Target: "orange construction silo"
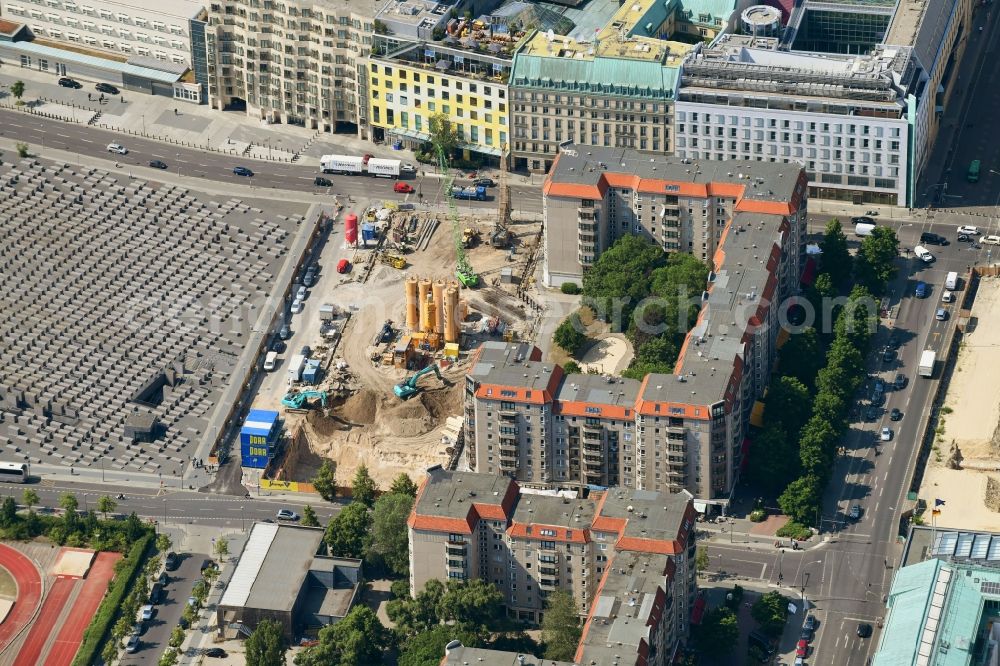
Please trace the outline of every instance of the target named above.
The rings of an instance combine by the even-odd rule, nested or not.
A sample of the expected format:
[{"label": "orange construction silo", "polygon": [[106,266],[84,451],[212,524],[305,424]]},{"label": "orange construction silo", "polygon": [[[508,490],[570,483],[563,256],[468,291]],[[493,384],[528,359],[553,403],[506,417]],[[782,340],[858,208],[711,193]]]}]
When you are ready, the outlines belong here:
[{"label": "orange construction silo", "polygon": [[446,343],[451,343],[458,342],[459,334],[459,291],[457,287],[449,286],[445,292],[444,309],[444,320],[445,326],[443,335]]},{"label": "orange construction silo", "polygon": [[428,295],[427,299],[422,310],[421,328],[424,333],[435,333],[437,321],[437,309],[436,304],[433,300],[432,295]]},{"label": "orange construction silo", "polygon": [[438,278],[433,284],[432,291],[436,316],[434,320],[434,331],[440,335],[444,335],[444,314],[445,310],[444,303],[445,281]]},{"label": "orange construction silo", "polygon": [[406,305],[406,330],[412,332],[418,330],[419,322],[419,310],[418,279],[412,276],[407,278],[405,283]]},{"label": "orange construction silo", "polygon": [[425,323],[427,320],[427,314],[426,309],[431,295],[431,288],[432,282],[428,279],[420,279],[418,285],[419,311],[419,317],[418,330],[426,333]]}]

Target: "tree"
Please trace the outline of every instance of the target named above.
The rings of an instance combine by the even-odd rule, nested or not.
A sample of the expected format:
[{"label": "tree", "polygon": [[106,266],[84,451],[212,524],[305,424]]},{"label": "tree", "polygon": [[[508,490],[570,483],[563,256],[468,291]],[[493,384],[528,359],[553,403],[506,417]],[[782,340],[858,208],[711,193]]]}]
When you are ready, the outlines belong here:
[{"label": "tree", "polygon": [[344,618],[335,624],[326,626],[319,631],[317,645],[305,649],[296,656],[295,661],[296,666],[363,666],[383,663],[383,655],[394,647],[393,634],[381,624],[373,611],[363,604],[356,604]]},{"label": "tree", "polygon": [[858,268],[856,275],[858,281],[867,286],[872,293],[879,294],[883,293],[885,287],[895,272],[895,261],[898,255],[898,239],[894,230],[886,226],[877,226],[862,241],[858,256]]},{"label": "tree", "polygon": [[553,336],[553,341],[566,352],[571,355],[575,355],[581,348],[587,340],[579,313],[575,312],[567,317],[556,329]]},{"label": "tree", "polygon": [[565,374],[582,374],[583,372],[579,364],[575,361],[570,360],[563,364],[562,367]]},{"label": "tree", "polygon": [[352,484],[352,496],[354,501],[359,502],[370,508],[374,505],[378,492],[376,484],[370,475],[367,466],[363,464],[357,468]]},{"label": "tree", "polygon": [[185,635],[184,629],[183,629],[178,625],[172,629],[168,642],[169,647],[178,648],[183,642]]},{"label": "tree", "polygon": [[783,493],[777,499],[782,512],[797,522],[809,525],[815,519],[817,510],[820,505],[821,495],[821,484],[819,478],[813,475],[804,475],[789,484]]},{"label": "tree", "polygon": [[172,540],[169,535],[161,532],[156,538],[155,544],[158,551],[161,552],[165,552],[169,551],[172,546]]},{"label": "tree", "polygon": [[23,142],[18,142],[16,145],[16,149],[17,153],[20,158],[27,158],[29,155],[30,148],[28,144]]},{"label": "tree", "polygon": [[469,581],[450,581],[437,609],[446,622],[452,622],[459,626],[463,626],[469,631],[477,634],[484,640],[489,636],[493,627],[505,616],[504,605],[504,598],[498,587],[481,579],[476,579]]},{"label": "tree", "polygon": [[667,257],[662,248],[642,236],[627,234],[622,236],[609,248],[601,253],[594,265],[585,273],[583,281],[584,302],[594,308],[605,321],[613,323],[612,329],[618,331],[627,329],[633,310],[638,303],[650,293],[650,276],[654,270],[666,265]]},{"label": "tree", "polygon": [[581,631],[576,605],[572,595],[562,590],[557,590],[548,596],[546,600],[542,626],[542,639],[545,645],[545,659],[572,661],[580,639]]},{"label": "tree", "polygon": [[788,599],[774,589],[762,595],[753,605],[751,609],[751,615],[765,633],[773,637],[779,636],[783,629],[787,616]]},{"label": "tree", "polygon": [[333,501],[336,497],[336,482],[335,477],[336,469],[336,465],[334,461],[327,459],[324,460],[312,481],[312,485],[324,500]]},{"label": "tree", "polygon": [[410,494],[390,493],[380,497],[375,503],[372,522],[372,538],[369,554],[376,554],[388,570],[401,577],[409,572],[409,551],[407,521],[415,500]]},{"label": "tree", "polygon": [[33,506],[40,504],[40,497],[33,489],[27,488],[23,490],[22,499],[23,504],[27,506],[29,510],[29,513],[33,513]]},{"label": "tree", "polygon": [[318,527],[320,524],[316,514],[311,505],[306,505],[303,510],[303,514],[300,525],[312,527]]},{"label": "tree", "polygon": [[366,552],[372,519],[367,507],[363,503],[353,502],[348,505],[329,521],[324,538],[334,556],[340,557],[363,558]]},{"label": "tree", "polygon": [[465,647],[481,647],[475,635],[448,625],[438,625],[406,640],[401,646],[402,651],[397,662],[398,666],[439,666],[447,644],[453,640],[460,640]]},{"label": "tree", "polygon": [[8,496],[4,498],[2,505],[0,505],[0,527],[6,528],[14,525],[17,519],[17,505],[13,497]]},{"label": "tree", "polygon": [[386,609],[389,619],[395,624],[397,629],[403,636],[412,637],[424,632],[437,625],[441,620],[438,615],[437,609],[446,592],[446,587],[440,580],[431,579],[426,582],[424,589],[417,592],[416,597],[400,596],[388,602]]},{"label": "tree", "polygon": [[22,105],[22,97],[25,92],[25,85],[23,81],[19,80],[10,85],[10,91],[13,96],[17,99],[17,105]]},{"label": "tree", "polygon": [[381,35],[385,35],[389,33],[388,26],[382,20],[375,19],[373,23],[373,33]]},{"label": "tree", "polygon": [[704,572],[710,566],[710,557],[706,547],[702,546],[697,548],[695,561],[696,571],[700,573]]},{"label": "tree", "polygon": [[694,641],[699,651],[709,659],[720,660],[728,655],[736,645],[739,637],[739,631],[736,617],[732,610],[724,606],[707,611],[703,616],[701,624],[694,627],[693,632]]},{"label": "tree", "polygon": [[816,329],[810,327],[792,335],[781,349],[779,357],[779,366],[783,375],[794,377],[807,387],[813,387],[818,371],[823,367],[825,358],[820,345]]},{"label": "tree", "polygon": [[245,643],[246,653],[246,666],[285,666],[285,653],[288,649],[283,634],[282,625],[275,620],[265,619],[259,623]]},{"label": "tree", "polygon": [[838,220],[834,219],[827,223],[824,236],[820,243],[820,248],[822,252],[822,264],[824,272],[829,275],[833,284],[842,287],[851,275],[852,259],[848,248],[847,239]]},{"label": "tree", "polygon": [[781,376],[770,383],[766,399],[764,417],[765,422],[781,422],[790,436],[795,438],[810,417],[810,394],[806,386],[797,378],[786,376]]},{"label": "tree", "polygon": [[101,654],[104,663],[109,664],[114,663],[118,656],[120,647],[120,639],[118,640],[111,640],[105,641]]},{"label": "tree", "polygon": [[790,436],[781,422],[768,424],[752,438],[747,466],[749,476],[766,494],[773,495],[780,493],[800,472],[798,443],[796,439]]},{"label": "tree", "polygon": [[103,514],[105,521],[109,513],[114,512],[117,506],[117,502],[108,495],[104,495],[99,498],[97,502],[97,510]]},{"label": "tree", "polygon": [[389,492],[393,494],[404,494],[415,498],[417,493],[418,488],[409,475],[402,471],[394,480],[390,488]]},{"label": "tree", "polygon": [[663,335],[650,338],[639,346],[633,359],[628,369],[621,374],[626,377],[641,380],[648,374],[654,373],[671,374],[676,363],[679,351],[678,347],[668,335]]},{"label": "tree", "polygon": [[60,498],[59,505],[64,511],[64,524],[67,535],[74,531],[78,523],[78,501],[74,494],[70,493],[65,493]]},{"label": "tree", "polygon": [[178,655],[177,650],[168,647],[161,656],[158,662],[158,666],[174,666],[178,661]]},{"label": "tree", "polygon": [[435,148],[442,150],[448,159],[455,153],[459,145],[459,138],[457,130],[449,117],[442,112],[438,112],[431,115],[428,120],[430,139]]},{"label": "tree", "polygon": [[225,537],[219,537],[214,544],[214,553],[217,559],[221,560],[229,554],[228,541]]}]

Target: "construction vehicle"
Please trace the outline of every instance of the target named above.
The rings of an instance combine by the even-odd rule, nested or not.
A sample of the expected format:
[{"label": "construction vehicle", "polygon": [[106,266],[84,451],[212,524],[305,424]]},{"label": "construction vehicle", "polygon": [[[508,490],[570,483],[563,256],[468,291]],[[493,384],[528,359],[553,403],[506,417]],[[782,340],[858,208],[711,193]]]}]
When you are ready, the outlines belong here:
[{"label": "construction vehicle", "polygon": [[391,342],[395,336],[395,332],[392,326],[392,320],[386,320],[379,331],[377,332],[373,342],[374,345]]},{"label": "construction vehicle", "polygon": [[444,381],[437,364],[432,364],[418,371],[408,379],[394,386],[393,390],[395,395],[402,400],[406,400],[419,392],[417,385],[420,378],[432,372],[442,381]]},{"label": "construction vehicle", "polygon": [[489,236],[489,242],[492,247],[501,249],[507,247],[511,240],[511,234],[509,230],[511,206],[510,201],[510,193],[507,181],[507,147],[505,143],[501,146],[500,169],[500,174],[498,186],[498,216],[497,221]]},{"label": "construction vehicle", "polygon": [[468,228],[464,228],[462,235],[462,239],[463,247],[467,249],[474,247],[478,243],[480,236],[478,229]]},{"label": "construction vehicle", "polygon": [[281,401],[282,405],[290,409],[299,409],[308,408],[309,405],[307,401],[314,398],[318,398],[322,408],[326,409],[328,394],[324,391],[300,391],[286,394]]},{"label": "construction vehicle", "polygon": [[472,200],[485,201],[487,196],[487,191],[485,186],[470,186],[466,187],[452,186],[449,191],[451,197],[455,199]]},{"label": "construction vehicle", "polygon": [[406,261],[403,257],[386,252],[380,253],[380,261],[397,269],[402,269],[406,267]]},{"label": "construction vehicle", "polygon": [[[457,257],[456,278],[466,287],[475,287],[479,281],[479,277],[468,262],[462,240],[462,235],[459,223],[459,212],[453,196],[445,196],[448,204]],[[446,154],[440,145],[436,145],[439,171],[445,175],[442,185],[442,190],[445,194],[451,191],[454,178],[451,171]]]}]

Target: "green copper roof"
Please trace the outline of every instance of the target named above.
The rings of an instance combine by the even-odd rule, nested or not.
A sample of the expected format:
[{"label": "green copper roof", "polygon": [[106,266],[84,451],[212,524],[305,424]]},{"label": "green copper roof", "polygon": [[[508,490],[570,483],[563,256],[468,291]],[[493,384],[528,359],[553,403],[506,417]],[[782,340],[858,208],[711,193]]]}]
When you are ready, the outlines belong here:
[{"label": "green copper roof", "polygon": [[511,80],[512,88],[531,88],[614,96],[627,96],[650,99],[673,99],[677,80],[678,69],[653,61],[599,57],[585,59],[546,57],[519,54],[514,58]]}]

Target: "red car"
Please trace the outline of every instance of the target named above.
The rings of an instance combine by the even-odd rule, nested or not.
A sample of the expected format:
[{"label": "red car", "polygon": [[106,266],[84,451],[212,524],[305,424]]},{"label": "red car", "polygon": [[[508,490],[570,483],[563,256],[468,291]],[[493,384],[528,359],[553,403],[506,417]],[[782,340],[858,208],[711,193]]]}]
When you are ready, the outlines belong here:
[{"label": "red car", "polygon": [[796,653],[797,657],[804,657],[808,656],[809,646],[807,640],[799,640],[797,644]]},{"label": "red car", "polygon": [[337,272],[342,274],[347,273],[350,269],[350,262],[346,259],[341,259],[338,263],[336,267]]},{"label": "red car", "polygon": [[405,194],[412,193],[415,191],[413,187],[406,183],[401,182],[397,182],[394,186],[394,191],[397,193],[403,193]]}]

